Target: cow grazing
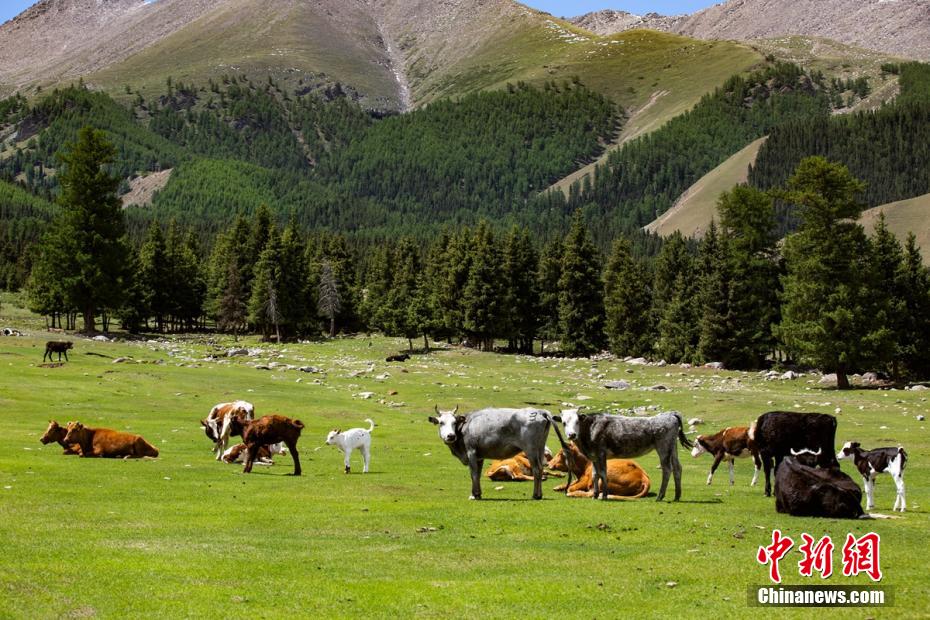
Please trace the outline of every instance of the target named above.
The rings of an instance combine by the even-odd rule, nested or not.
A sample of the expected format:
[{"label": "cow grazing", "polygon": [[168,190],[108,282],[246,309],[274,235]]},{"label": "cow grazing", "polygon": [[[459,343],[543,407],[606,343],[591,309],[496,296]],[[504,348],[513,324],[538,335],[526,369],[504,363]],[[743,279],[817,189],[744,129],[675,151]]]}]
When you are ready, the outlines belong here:
[{"label": "cow grazing", "polygon": [[839,465],[834,456],[835,445],[836,417],[826,414],[774,411],[763,414],[751,424],[748,434],[749,438],[754,441],[765,472],[765,496],[771,496],[770,475],[774,465],[776,472],[781,460],[790,454],[791,450],[800,451],[808,448],[817,451],[817,466],[828,467]]},{"label": "cow grazing", "polygon": [[[533,480],[531,464],[525,453],[522,452],[509,459],[499,460],[494,461],[485,474],[491,481],[528,481]],[[547,446],[544,452],[544,457],[547,463],[551,463],[552,455]],[[542,475],[544,480],[548,477],[545,470]],[[550,474],[561,477],[563,474]]]},{"label": "cow grazing", "polygon": [[157,458],[159,454],[158,450],[139,435],[102,428],[89,428],[78,422],[68,422],[66,435],[63,440],[66,444],[79,444],[82,457],[123,458],[141,458],[146,457]]},{"label": "cow grazing", "polygon": [[268,415],[256,420],[250,420],[243,416],[233,416],[229,424],[230,434],[234,436],[241,436],[248,452],[242,473],[250,473],[261,447],[284,442],[294,462],[294,476],[301,476],[301,470],[297,443],[304,425],[300,420],[292,419],[279,415]]},{"label": "cow grazing", "polygon": [[41,444],[47,445],[52,442],[56,442],[64,448],[63,455],[81,455],[81,450],[80,445],[76,443],[72,444],[68,444],[64,440],[67,433],[67,429],[59,425],[57,421],[51,420],[45,432],[40,439]]},{"label": "cow grazing", "polygon": [[611,457],[631,458],[640,456],[654,450],[658,453],[663,474],[662,481],[657,498],[660,502],[664,498],[670,474],[675,476],[675,501],[679,500],[681,493],[681,466],[677,453],[676,440],[689,449],[693,446],[684,435],[681,415],[677,412],[665,412],[652,417],[638,418],[604,414],[580,414],[577,409],[562,410],[561,416],[568,439],[573,440],[584,455],[592,461],[594,470],[593,497],[607,500],[608,493],[607,475],[607,459]]},{"label": "cow grazing", "polygon": [[406,354],[400,354],[388,356],[386,359],[386,362],[404,362],[410,359],[410,355],[405,353]]},{"label": "cow grazing", "polygon": [[[273,455],[278,454],[287,455],[287,449],[283,443],[279,443],[266,446],[262,446],[259,451],[254,464],[261,465],[273,465]],[[240,443],[231,447],[224,452],[222,459],[225,462],[230,464],[237,463],[244,463],[248,455],[248,451],[244,443]]]},{"label": "cow grazing", "polygon": [[[651,482],[646,472],[634,461],[627,459],[607,459],[607,487],[609,500],[624,500],[644,497],[649,491]],[[572,453],[573,473],[578,480],[569,486],[565,484],[555,487],[555,491],[567,491],[568,497],[593,497],[593,464],[577,447],[574,443],[569,443],[569,449]],[[564,451],[560,450],[548,465],[551,470],[567,471],[569,466]]]},{"label": "cow grazing", "polygon": [[707,480],[707,485],[711,485],[714,474],[720,463],[724,460],[728,461],[730,485],[734,485],[734,462],[736,458],[752,456],[755,467],[751,486],[755,486],[762,464],[754,441],[748,437],[748,427],[729,427],[712,435],[698,435],[695,439],[691,457],[697,457],[707,452],[715,457]]},{"label": "cow grazing", "polygon": [[233,416],[240,416],[249,420],[254,420],[254,406],[249,402],[239,400],[227,403],[221,403],[214,406],[207,417],[199,422],[209,440],[214,441],[214,451],[216,460],[221,460],[227,449],[230,434],[229,425]]},{"label": "cow grazing", "polygon": [[[451,411],[440,411],[437,406],[436,415],[428,418],[430,422],[438,426],[440,437],[458,459],[470,468],[472,487],[470,499],[479,500],[481,496],[480,480],[485,459],[508,459],[523,451],[529,461],[534,483],[533,499],[542,499],[542,478],[545,461],[545,445],[550,425],[554,426],[551,414],[546,410],[530,408],[521,409],[489,408],[476,411],[466,416],[457,414],[458,407]],[[560,443],[566,445],[559,430],[555,427]]]},{"label": "cow grazing", "polygon": [[846,442],[836,456],[838,460],[851,459],[862,476],[866,493],[867,503],[866,510],[874,510],[874,486],[876,477],[881,473],[888,473],[892,478],[896,486],[897,493],[893,511],[899,510],[904,513],[906,506],[903,475],[908,456],[902,447],[891,447],[863,450],[858,442]]},{"label": "cow grazing", "polygon": [[775,498],[777,512],[796,516],[836,518],[858,518],[864,514],[861,505],[862,492],[856,483],[837,466],[821,467],[813,467],[801,462],[803,452],[814,463],[823,455],[818,452],[801,450],[782,459],[780,466],[776,470]]},{"label": "cow grazing", "polygon": [[45,352],[43,356],[43,362],[45,362],[47,356],[48,361],[52,363],[52,353],[58,353],[58,360],[60,363],[62,354],[64,353],[65,361],[69,361],[68,358],[67,351],[73,348],[73,342],[69,341],[48,341],[46,344]]}]

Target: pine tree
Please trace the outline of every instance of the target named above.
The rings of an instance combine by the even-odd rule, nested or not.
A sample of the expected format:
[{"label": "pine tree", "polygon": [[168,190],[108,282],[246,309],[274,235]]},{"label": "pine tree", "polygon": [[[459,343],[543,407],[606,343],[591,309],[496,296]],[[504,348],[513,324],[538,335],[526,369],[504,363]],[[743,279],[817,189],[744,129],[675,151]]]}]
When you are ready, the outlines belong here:
[{"label": "pine tree", "polygon": [[905,245],[904,254],[898,279],[901,284],[905,310],[904,330],[899,337],[899,352],[907,373],[914,378],[925,379],[930,376],[930,271],[923,263],[915,235],[910,232]]},{"label": "pine tree", "polygon": [[896,382],[900,380],[900,364],[907,343],[905,339],[908,335],[906,297],[904,277],[904,254],[901,244],[887,226],[884,213],[882,211],[869,242],[873,281],[867,284],[870,304],[875,310],[877,320],[881,320],[890,333],[890,337],[881,343],[886,346],[875,352],[876,360],[890,366],[892,379]]},{"label": "pine tree", "polygon": [[221,297],[217,311],[217,325],[220,330],[232,333],[237,342],[240,330],[244,328],[247,322],[247,306],[242,279],[236,261],[229,261],[227,268],[227,276],[225,280],[225,289]]},{"label": "pine tree", "polygon": [[538,256],[527,231],[514,227],[506,238],[502,259],[502,276],[504,280],[503,305],[503,334],[508,340],[510,349],[521,353],[532,354],[538,326],[538,310],[539,296],[537,288],[537,280]]},{"label": "pine tree", "polygon": [[140,273],[141,285],[146,305],[150,313],[155,316],[157,331],[164,331],[167,317],[171,313],[174,290],[178,283],[172,270],[164,236],[160,225],[157,221],[153,221],[149,228],[146,238],[139,251]]},{"label": "pine tree", "polygon": [[651,288],[644,265],[633,257],[631,243],[625,236],[615,240],[605,271],[604,279],[605,331],[609,341],[611,351],[618,356],[643,356],[649,353],[652,345],[651,298]]},{"label": "pine tree", "polygon": [[282,252],[281,241],[276,229],[272,228],[269,233],[269,237],[255,267],[252,285],[252,292],[248,308],[250,322],[258,326],[265,340],[269,340],[273,329],[277,342],[281,342],[281,335],[280,326],[283,319],[279,302],[282,273],[281,267],[282,261],[281,256]]},{"label": "pine tree", "polygon": [[727,368],[735,367],[734,362],[730,355],[733,346],[730,305],[731,298],[730,291],[731,279],[728,241],[726,235],[718,235],[716,224],[712,221],[703,239],[699,250],[698,305],[697,311],[699,316],[698,331],[697,357],[700,362],[721,361]]},{"label": "pine tree", "polygon": [[408,338],[408,349],[413,351],[412,338],[422,335],[427,319],[425,311],[418,300],[418,282],[422,270],[417,249],[410,239],[404,237],[395,250],[393,258],[393,279],[387,295],[383,314],[387,333],[391,335],[402,336]]},{"label": "pine tree", "polygon": [[545,340],[553,341],[559,339],[559,282],[561,275],[561,267],[563,248],[561,240],[555,240],[546,245],[540,258],[537,276],[537,289],[539,293],[539,323],[538,334],[541,340],[541,349],[545,351]]},{"label": "pine tree", "polygon": [[869,259],[868,240],[862,227],[856,222],[863,208],[856,198],[863,190],[863,184],[852,176],[846,166],[831,163],[820,156],[803,159],[788,184],[787,201],[796,206],[801,222],[798,231],[787,238],[784,248],[787,272],[783,280],[784,298],[781,321],[777,333],[789,350],[837,374],[837,384],[840,389],[849,389],[848,372],[872,362],[890,333],[870,305],[871,265]]},{"label": "pine tree", "polygon": [[281,237],[280,274],[278,285],[278,306],[282,319],[281,324],[287,338],[305,330],[311,319],[306,303],[308,275],[305,254],[306,249],[296,223],[292,220],[286,227]]},{"label": "pine tree", "polygon": [[332,263],[328,260],[324,260],[321,266],[320,272],[318,302],[318,307],[320,314],[327,318],[329,322],[329,335],[332,339],[336,334],[336,318],[339,314],[342,308],[342,302],[339,284]]},{"label": "pine tree", "polygon": [[581,211],[576,211],[571,228],[564,242],[559,283],[559,320],[561,347],[568,356],[585,356],[600,350],[604,344],[603,320],[604,312],[600,257],[591,239]]},{"label": "pine tree", "polygon": [[669,361],[691,361],[695,355],[699,336],[699,305],[697,301],[697,286],[694,259],[683,236],[677,231],[664,242],[656,262],[653,284],[654,290],[652,312],[657,322],[656,339],[656,353]]},{"label": "pine tree", "polygon": [[470,249],[469,270],[462,297],[463,319],[463,329],[470,341],[476,343],[482,350],[489,351],[493,350],[494,339],[500,332],[502,317],[501,301],[502,297],[501,258],[499,248],[487,221],[482,221],[475,230]]}]

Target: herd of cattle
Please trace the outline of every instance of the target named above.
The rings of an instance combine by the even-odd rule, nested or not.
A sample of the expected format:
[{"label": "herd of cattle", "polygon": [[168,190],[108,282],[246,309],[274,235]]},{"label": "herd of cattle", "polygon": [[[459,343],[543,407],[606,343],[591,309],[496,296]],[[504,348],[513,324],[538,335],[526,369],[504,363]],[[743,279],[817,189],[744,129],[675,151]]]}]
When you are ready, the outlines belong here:
[{"label": "herd of cattle", "polygon": [[[890,473],[898,493],[892,510],[906,510],[903,475],[908,456],[902,447],[863,450],[857,442],[848,442],[835,454],[836,417],[826,414],[773,411],[763,414],[748,427],[730,427],[712,435],[698,435],[693,443],[686,438],[680,413],[666,412],[650,417],[630,417],[601,413],[580,413],[578,409],[562,410],[558,416],[541,409],[486,408],[462,416],[457,409],[442,412],[437,406],[429,421],[439,427],[440,438],[463,464],[469,467],[472,484],[471,499],[481,499],[481,477],[486,458],[495,461],[484,475],[493,480],[533,480],[533,499],[542,499],[542,481],[548,474],[568,479],[556,489],[571,497],[591,497],[605,499],[634,499],[646,496],[652,484],[645,470],[632,459],[656,450],[663,475],[657,498],[663,500],[670,477],[675,479],[675,501],[681,498],[681,468],[676,443],[691,449],[694,457],[709,452],[714,458],[706,483],[710,485],[716,468],[725,460],[729,465],[731,486],[734,482],[734,459],[751,456],[756,467],[751,484],[755,486],[760,468],[765,473],[765,496],[772,494],[771,473],[775,471],[776,510],[798,516],[857,518],[863,515],[861,488],[840,469],[838,460],[851,459],[864,480],[868,511],[874,508],[874,482],[879,473]],[[244,400],[216,405],[199,424],[213,444],[215,459],[229,463],[244,462],[243,473],[250,473],[254,464],[271,464],[274,454],[290,455],[294,464],[293,476],[302,475],[297,444],[305,424],[281,415],[269,415],[256,419],[254,406]],[[65,453],[84,457],[157,458],[160,452],[141,436],[69,422],[65,428],[52,420],[40,440],[44,444],[59,442]],[[346,474],[350,472],[349,456],[355,450],[361,451],[368,472],[374,421],[368,420],[370,427],[330,432],[325,442],[344,451]],[[561,449],[554,457],[545,446],[550,427],[555,430]],[[227,446],[232,436],[242,437],[241,444]]]}]

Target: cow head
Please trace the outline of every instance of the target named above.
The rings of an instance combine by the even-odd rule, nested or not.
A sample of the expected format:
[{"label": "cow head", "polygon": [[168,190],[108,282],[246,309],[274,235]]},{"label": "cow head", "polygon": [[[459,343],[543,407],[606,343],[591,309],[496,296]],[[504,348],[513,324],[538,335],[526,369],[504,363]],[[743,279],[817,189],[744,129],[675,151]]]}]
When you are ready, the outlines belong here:
[{"label": "cow head", "polygon": [[439,426],[439,434],[441,439],[447,444],[455,444],[462,425],[465,421],[466,417],[461,415],[457,415],[458,405],[452,411],[444,411],[438,410],[438,404],[435,408],[436,416],[431,416],[427,419],[432,423]]},{"label": "cow head", "polygon": [[218,431],[217,431],[215,419],[206,418],[200,421],[201,426],[204,431],[207,438],[214,442],[218,441]]},{"label": "cow head", "polygon": [[561,409],[560,416],[564,426],[566,438],[569,440],[575,440],[578,435],[580,421],[585,418],[585,415],[579,413],[579,409],[575,408],[576,409]]},{"label": "cow head", "polygon": [[229,417],[229,432],[230,436],[243,436],[244,429],[252,422],[246,417],[238,414]]},{"label": "cow head", "polygon": [[328,445],[333,445],[335,439],[337,435],[341,433],[341,429],[332,429],[328,434],[325,443]]},{"label": "cow head", "polygon": [[57,421],[51,420],[45,432],[40,439],[41,444],[48,444],[54,442],[62,441],[67,433],[66,429],[60,426]]},{"label": "cow head", "polygon": [[860,442],[846,442],[836,456],[837,460],[840,460],[848,458],[853,458],[856,453],[860,451]]},{"label": "cow head", "polygon": [[807,448],[799,450],[795,450],[791,447],[790,451],[791,455],[795,457],[798,463],[810,467],[816,467],[819,459],[818,458],[822,453],[822,448],[819,448],[815,451],[811,450]]},{"label": "cow head", "polygon": [[704,439],[704,435],[698,435],[695,440],[693,448],[691,452],[692,457],[697,457],[707,452],[707,447],[703,444]]},{"label": "cow head", "polygon": [[[570,443],[568,447],[571,454],[571,462],[573,470],[573,474],[579,477],[583,475],[589,461],[574,443]],[[563,448],[549,461],[547,468],[553,470],[567,472],[569,471],[569,463]]]},{"label": "cow head", "polygon": [[80,437],[82,436],[85,426],[79,422],[75,421],[70,421],[67,426],[66,433],[63,440],[66,443],[80,443]]},{"label": "cow head", "polygon": [[67,341],[63,343],[64,349],[73,349],[74,343],[71,341]]}]

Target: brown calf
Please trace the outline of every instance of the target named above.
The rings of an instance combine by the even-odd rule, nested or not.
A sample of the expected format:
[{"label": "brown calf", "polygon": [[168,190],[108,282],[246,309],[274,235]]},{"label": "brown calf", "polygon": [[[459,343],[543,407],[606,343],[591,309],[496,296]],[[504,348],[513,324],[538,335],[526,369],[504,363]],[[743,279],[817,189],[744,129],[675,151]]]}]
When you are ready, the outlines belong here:
[{"label": "brown calf", "polygon": [[[532,467],[525,453],[521,452],[510,459],[495,460],[485,474],[488,478],[494,481],[530,481],[534,480],[532,473]],[[548,463],[552,458],[551,452],[546,447],[545,456]],[[561,478],[561,474],[554,473],[550,474]],[[546,479],[546,474],[544,474],[542,479]]]},{"label": "brown calf", "polygon": [[241,436],[248,451],[248,456],[242,473],[250,473],[261,447],[282,442],[286,445],[291,454],[295,467],[293,475],[301,476],[301,469],[297,447],[297,443],[304,425],[300,420],[295,420],[279,415],[268,415],[256,420],[248,420],[241,416],[234,416],[229,423],[230,435],[235,436]]},{"label": "brown calf", "polygon": [[697,457],[706,452],[712,454],[715,458],[708,476],[706,484],[710,485],[716,469],[723,460],[727,460],[729,464],[730,485],[734,485],[734,459],[738,458],[752,456],[755,466],[755,470],[751,486],[756,484],[759,472],[763,465],[754,441],[749,437],[749,427],[729,427],[712,435],[700,435],[696,438],[692,452],[692,457]]},{"label": "brown calf", "polygon": [[58,353],[58,360],[60,363],[62,354],[64,354],[66,362],[68,359],[67,350],[72,349],[73,347],[73,342],[69,341],[48,341],[46,344],[45,352],[43,356],[43,363],[47,357],[48,361],[51,362],[53,353]]},{"label": "brown calf", "polygon": [[79,422],[69,422],[64,440],[68,444],[75,443],[80,445],[81,457],[127,458],[158,457],[159,451],[142,437],[138,435],[101,428],[94,428],[86,427]]},{"label": "brown calf", "polygon": [[51,420],[45,432],[40,439],[41,443],[46,445],[52,442],[56,442],[64,448],[63,455],[81,455],[81,450],[80,445],[76,443],[72,444],[68,444],[64,441],[67,431],[66,427],[61,427],[56,421]]},{"label": "brown calf", "polygon": [[[635,461],[627,459],[607,459],[607,481],[608,499],[632,499],[644,497],[649,491],[651,482],[646,472]],[[573,474],[579,479],[569,486],[567,495],[571,497],[593,497],[593,464],[572,442],[569,446],[572,452]],[[564,450],[560,450],[549,464],[549,468],[561,471],[568,471],[569,467],[565,458]],[[555,486],[556,491],[566,491],[566,485]]]}]

